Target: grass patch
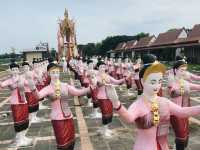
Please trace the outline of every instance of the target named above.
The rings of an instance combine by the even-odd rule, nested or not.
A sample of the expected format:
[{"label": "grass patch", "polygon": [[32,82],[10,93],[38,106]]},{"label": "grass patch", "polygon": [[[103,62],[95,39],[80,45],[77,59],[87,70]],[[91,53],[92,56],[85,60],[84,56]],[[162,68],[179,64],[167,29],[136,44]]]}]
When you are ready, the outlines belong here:
[{"label": "grass patch", "polygon": [[8,68],[8,66],[6,65],[0,65],[0,73],[2,71],[6,71]]},{"label": "grass patch", "polygon": [[195,124],[190,124],[189,127],[190,131],[193,132],[199,131],[199,125]]},{"label": "grass patch", "polygon": [[193,70],[197,71],[200,71],[200,65],[196,64],[188,64],[188,70],[191,71],[195,71]]}]

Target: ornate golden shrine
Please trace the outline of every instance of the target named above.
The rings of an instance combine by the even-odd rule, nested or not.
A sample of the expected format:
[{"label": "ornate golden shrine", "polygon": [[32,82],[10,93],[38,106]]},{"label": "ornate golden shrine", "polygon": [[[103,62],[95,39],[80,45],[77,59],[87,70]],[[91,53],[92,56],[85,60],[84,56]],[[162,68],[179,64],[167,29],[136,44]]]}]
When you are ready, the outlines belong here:
[{"label": "ornate golden shrine", "polygon": [[58,46],[58,60],[59,60],[63,57],[67,58],[66,59],[66,60],[70,60],[71,58],[76,56],[78,55],[77,48],[76,34],[75,29],[75,22],[71,19],[69,19],[68,11],[65,8],[64,18],[63,20],[59,20],[59,25],[57,34]]}]

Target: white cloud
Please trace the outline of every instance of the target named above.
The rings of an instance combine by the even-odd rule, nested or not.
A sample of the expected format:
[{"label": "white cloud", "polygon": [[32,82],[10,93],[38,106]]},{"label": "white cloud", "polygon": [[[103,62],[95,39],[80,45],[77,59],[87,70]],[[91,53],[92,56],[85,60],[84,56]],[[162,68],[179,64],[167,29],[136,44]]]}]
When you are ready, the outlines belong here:
[{"label": "white cloud", "polygon": [[33,46],[41,40],[49,42],[52,47],[56,47],[56,41],[57,19],[63,16],[64,8],[68,7],[70,11],[70,15],[77,21],[77,38],[80,43],[95,42],[99,42],[107,36],[121,34],[135,35],[139,32],[148,32],[156,35],[160,32],[164,32],[171,28],[180,28],[184,26],[190,28],[195,24],[200,23],[199,17],[200,15],[200,1],[194,0],[154,0],[150,1],[144,0],[91,0],[74,0],[68,1],[64,0],[56,1],[42,0],[44,1],[37,0],[33,1],[19,0],[15,1],[10,0],[1,3],[0,10],[0,19],[1,17],[0,31],[1,35],[0,40],[0,50],[9,48],[12,46],[18,48],[28,48]]}]

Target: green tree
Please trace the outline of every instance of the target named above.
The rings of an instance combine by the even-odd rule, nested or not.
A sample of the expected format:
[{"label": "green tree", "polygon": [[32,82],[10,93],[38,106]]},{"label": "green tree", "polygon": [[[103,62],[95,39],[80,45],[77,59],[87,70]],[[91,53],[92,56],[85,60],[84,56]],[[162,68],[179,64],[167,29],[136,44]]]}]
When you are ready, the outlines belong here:
[{"label": "green tree", "polygon": [[13,47],[11,47],[11,55],[10,53],[11,58],[16,58],[16,53],[15,55],[16,49]]},{"label": "green tree", "polygon": [[178,30],[175,28],[171,28],[173,29],[169,29],[168,32],[174,31]]},{"label": "green tree", "polygon": [[57,55],[56,49],[55,48],[51,48],[50,51],[50,56],[54,58],[55,59]]},{"label": "green tree", "polygon": [[120,35],[114,36],[110,36],[101,41],[102,42],[96,43],[89,43],[85,45],[81,44],[82,45],[78,45],[78,48],[81,52],[83,56],[85,56],[100,55],[105,56],[107,53],[107,51],[117,48],[115,47],[121,42],[126,42],[132,40],[139,40],[139,39],[150,35],[147,33],[142,32],[134,36]]},{"label": "green tree", "polygon": [[87,56],[92,57],[90,56],[96,55],[97,50],[96,47],[95,43],[89,43],[85,45],[78,45],[78,49],[81,50],[83,56]]}]

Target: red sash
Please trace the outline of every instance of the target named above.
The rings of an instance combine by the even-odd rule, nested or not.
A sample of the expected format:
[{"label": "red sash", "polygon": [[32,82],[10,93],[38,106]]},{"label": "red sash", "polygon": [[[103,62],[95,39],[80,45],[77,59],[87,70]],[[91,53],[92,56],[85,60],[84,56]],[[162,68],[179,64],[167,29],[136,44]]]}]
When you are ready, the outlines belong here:
[{"label": "red sash", "polygon": [[98,97],[97,99],[98,88],[93,89],[90,87],[91,94],[92,100],[94,104],[98,105]]},{"label": "red sash", "polygon": [[51,81],[51,79],[49,75],[46,77],[45,84],[45,86],[49,85]]},{"label": "red sash", "polygon": [[43,87],[42,85],[38,84],[37,83],[36,87],[39,92]]},{"label": "red sash", "polygon": [[161,147],[159,143],[157,141],[157,150],[161,150]]},{"label": "red sash", "polygon": [[21,97],[19,88],[15,89],[17,90],[17,96],[20,103],[24,103],[25,102],[24,98]]},{"label": "red sash", "polygon": [[132,86],[132,80],[133,79],[130,78],[126,79],[126,84],[128,89],[130,89]]},{"label": "red sash", "polygon": [[34,106],[39,104],[39,102],[37,98],[37,97],[34,96],[33,92],[25,92],[25,94],[28,104],[28,106]]},{"label": "red sash", "polygon": [[162,97],[163,93],[162,95],[162,87],[161,87],[157,95],[161,97]]},{"label": "red sash", "polygon": [[186,140],[189,135],[189,122],[188,118],[179,118],[175,116],[170,116],[170,121],[176,136],[176,138]]}]

